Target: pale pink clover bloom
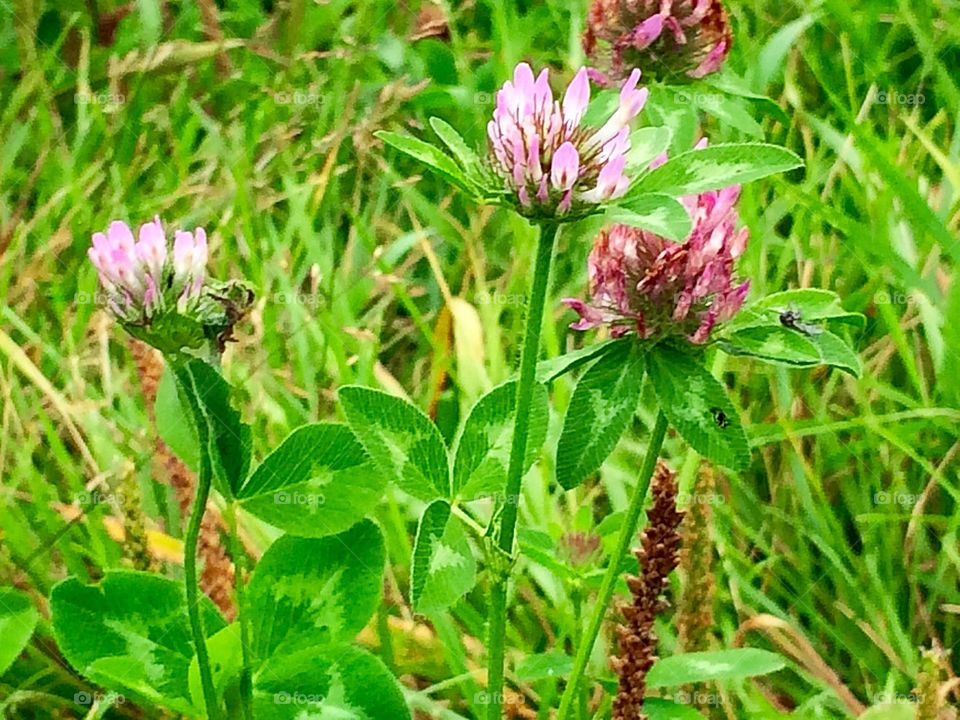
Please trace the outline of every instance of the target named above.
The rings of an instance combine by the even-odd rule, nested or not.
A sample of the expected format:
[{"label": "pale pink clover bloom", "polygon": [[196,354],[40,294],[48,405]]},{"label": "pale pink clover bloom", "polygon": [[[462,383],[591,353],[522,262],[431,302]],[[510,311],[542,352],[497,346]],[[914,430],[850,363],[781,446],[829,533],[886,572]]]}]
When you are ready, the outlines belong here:
[{"label": "pale pink clover bloom", "polygon": [[516,194],[522,213],[534,215],[565,215],[573,210],[588,211],[590,206],[624,195],[630,183],[624,173],[629,145],[629,123],[643,108],[648,92],[646,88],[637,89],[641,71],[635,70],[623,85],[617,110],[600,129],[583,126],[581,122],[590,99],[590,77],[588,69],[581,68],[570,83],[561,101],[555,100],[548,81],[548,70],[544,69],[536,78],[529,64],[521,63],[515,68],[513,80],[506,82],[498,93],[493,118],[487,126],[493,169],[501,177],[507,190]]},{"label": "pale pink clover bloom", "polygon": [[88,256],[98,272],[100,282],[107,294],[107,305],[121,320],[132,322],[144,321],[165,307],[166,297],[171,294],[181,312],[188,311],[199,297],[204,284],[207,253],[206,235],[202,228],[198,228],[192,233],[179,230],[171,253],[160,218],[156,218],[140,227],[136,241],[130,227],[122,221],[112,221],[106,232],[94,233]]}]

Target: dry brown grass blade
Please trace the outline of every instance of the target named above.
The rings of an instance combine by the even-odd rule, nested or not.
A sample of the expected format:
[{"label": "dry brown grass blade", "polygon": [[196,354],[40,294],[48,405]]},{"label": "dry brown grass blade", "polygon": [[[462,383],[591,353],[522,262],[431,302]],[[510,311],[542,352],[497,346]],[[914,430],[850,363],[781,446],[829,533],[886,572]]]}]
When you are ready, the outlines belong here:
[{"label": "dry brown grass blade", "polygon": [[91,453],[82,434],[74,421],[73,412],[67,400],[63,397],[30,359],[20,346],[11,339],[4,331],[0,329],[0,352],[8,357],[11,362],[50,402],[56,412],[60,417],[70,436],[88,468],[90,477],[94,477],[100,474],[100,468]]},{"label": "dry brown grass blade", "polygon": [[431,418],[435,418],[441,396],[449,378],[448,372],[451,352],[452,332],[452,316],[449,306],[445,304],[438,312],[434,327],[434,350],[430,368],[430,390],[428,412]]},{"label": "dry brown grass blade", "polygon": [[751,631],[756,631],[764,634],[784,653],[798,663],[809,673],[831,687],[850,712],[857,717],[867,709],[843,683],[837,673],[825,662],[812,645],[798,630],[780,618],[767,614],[760,614],[747,620],[738,628],[735,639],[735,646],[742,646],[745,635]]},{"label": "dry brown grass blade", "polygon": [[133,50],[122,58],[111,58],[108,74],[110,78],[115,80],[127,75],[134,74],[171,71],[219,56],[229,50],[245,46],[247,42],[238,38],[221,41],[193,42],[181,40],[165,42],[147,50]]}]

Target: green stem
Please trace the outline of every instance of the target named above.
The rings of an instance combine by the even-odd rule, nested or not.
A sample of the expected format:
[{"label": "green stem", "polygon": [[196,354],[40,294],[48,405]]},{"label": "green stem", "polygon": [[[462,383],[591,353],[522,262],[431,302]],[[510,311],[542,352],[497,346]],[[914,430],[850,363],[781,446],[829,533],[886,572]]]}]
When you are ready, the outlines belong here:
[{"label": "green stem", "polygon": [[574,703],[595,643],[598,636],[620,572],[623,559],[634,541],[640,516],[642,512],[652,476],[665,438],[668,422],[661,410],[657,417],[648,448],[639,474],[638,483],[623,521],[616,548],[609,561],[590,620],[587,630],[581,639],[571,674],[562,697],[556,720],[566,720]]},{"label": "green stem", "polygon": [[235,588],[241,637],[242,659],[242,665],[240,679],[240,690],[241,704],[244,720],[253,720],[252,675],[252,661],[250,655],[250,650],[252,639],[249,616],[246,611],[244,579],[244,570],[246,566],[246,556],[240,540],[236,512],[236,501],[228,504],[226,510],[226,518],[230,532],[231,546],[235,571]]},{"label": "green stem", "polygon": [[[536,371],[547,290],[555,243],[559,228],[558,224],[546,224],[541,227],[531,288],[521,358],[515,405],[515,423],[509,461],[505,497],[498,540],[499,549],[508,556],[512,555],[515,537],[519,498],[527,448],[530,412],[536,380]],[[488,650],[488,720],[500,720],[503,697],[506,621],[506,602],[509,568],[495,573],[490,595]]]},{"label": "green stem", "polygon": [[208,444],[208,428],[206,418],[200,406],[189,367],[177,359],[171,359],[170,363],[178,383],[182,402],[192,410],[200,451],[200,465],[197,481],[197,489],[184,541],[184,558],[185,586],[188,611],[208,720],[220,720],[221,716],[216,694],[206,642],[206,636],[200,604],[200,595],[197,573],[197,547],[201,523],[206,507],[212,483],[212,468]]},{"label": "green stem", "polygon": [[390,614],[389,607],[386,602],[381,602],[378,609],[377,616],[377,627],[378,637],[380,644],[380,652],[381,658],[386,666],[396,675],[396,669],[392,638],[390,630],[389,621]]},{"label": "green stem", "polygon": [[[575,622],[572,640],[574,647],[578,647],[582,644],[583,634],[582,614],[585,591],[579,581],[572,592],[572,599],[574,610]],[[577,720],[587,720],[588,716],[588,699],[585,687],[581,688],[578,694],[578,710],[576,716]]]}]

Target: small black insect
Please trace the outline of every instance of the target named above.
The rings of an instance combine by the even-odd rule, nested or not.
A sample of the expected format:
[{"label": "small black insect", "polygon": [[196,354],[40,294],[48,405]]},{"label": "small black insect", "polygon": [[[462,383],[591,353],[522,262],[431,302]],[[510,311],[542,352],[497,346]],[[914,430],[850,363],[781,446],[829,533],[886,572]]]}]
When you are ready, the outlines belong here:
[{"label": "small black insect", "polygon": [[716,407],[711,407],[710,410],[718,427],[725,428],[729,426],[730,422],[724,411]]},{"label": "small black insect", "polygon": [[809,323],[802,322],[802,316],[800,310],[791,309],[780,311],[779,318],[780,322],[783,326],[801,333],[805,335],[817,335],[823,332],[823,328]]}]

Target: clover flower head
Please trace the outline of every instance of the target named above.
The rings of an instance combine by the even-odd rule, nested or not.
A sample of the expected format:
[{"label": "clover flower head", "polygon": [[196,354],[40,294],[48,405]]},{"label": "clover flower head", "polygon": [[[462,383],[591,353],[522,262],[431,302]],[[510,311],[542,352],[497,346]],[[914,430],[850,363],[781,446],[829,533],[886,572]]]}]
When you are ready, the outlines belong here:
[{"label": "clover flower head", "polygon": [[88,255],[98,272],[100,281],[107,294],[107,305],[120,320],[133,323],[141,322],[164,310],[173,296],[180,312],[187,312],[197,301],[204,283],[207,258],[207,246],[205,231],[199,227],[195,232],[177,231],[172,253],[170,253],[161,220],[157,217],[152,221],[141,225],[136,241],[130,227],[122,221],[113,221],[105,232],[94,233]]},{"label": "clover flower head", "polygon": [[629,147],[629,122],[643,109],[648,92],[645,88],[637,89],[641,71],[634,70],[622,87],[618,108],[601,128],[583,126],[581,122],[590,99],[590,77],[587,68],[581,68],[568,86],[562,100],[556,100],[550,87],[548,70],[544,68],[536,78],[529,64],[521,63],[515,69],[513,80],[506,82],[496,97],[496,107],[488,127],[492,168],[510,194],[515,195],[521,214],[539,217],[586,214],[594,205],[625,194],[630,182],[624,173]]},{"label": "clover flower head", "polygon": [[732,33],[726,12],[721,0],[594,0],[591,6],[583,39],[584,50],[592,62],[613,80],[623,77],[631,68],[640,67],[659,79],[701,78],[718,70],[725,60],[732,44]]},{"label": "clover flower head", "polygon": [[106,231],[93,234],[88,256],[97,271],[106,296],[106,304],[114,316],[135,336],[165,351],[177,351],[182,347],[199,347],[206,339],[215,338],[221,341],[252,302],[252,292],[242,284],[218,282],[207,277],[206,268],[208,257],[207,237],[203,228],[176,231],[171,248],[160,219],[156,218],[140,227],[136,239],[129,225],[120,221],[113,221]]},{"label": "clover flower head", "polygon": [[716,324],[730,320],[742,306],[749,288],[749,282],[736,283],[733,276],[733,263],[744,252],[748,237],[747,228],[737,229],[738,215],[735,208],[741,190],[738,185],[681,199],[692,218],[692,231],[683,243],[678,243],[641,229],[619,224],[601,232],[596,238],[588,263],[591,299],[588,303],[571,297],[563,301],[581,316],[571,327],[580,331],[607,324],[615,338],[634,331],[641,339],[658,339],[669,336],[683,337],[693,344],[706,344]]}]

